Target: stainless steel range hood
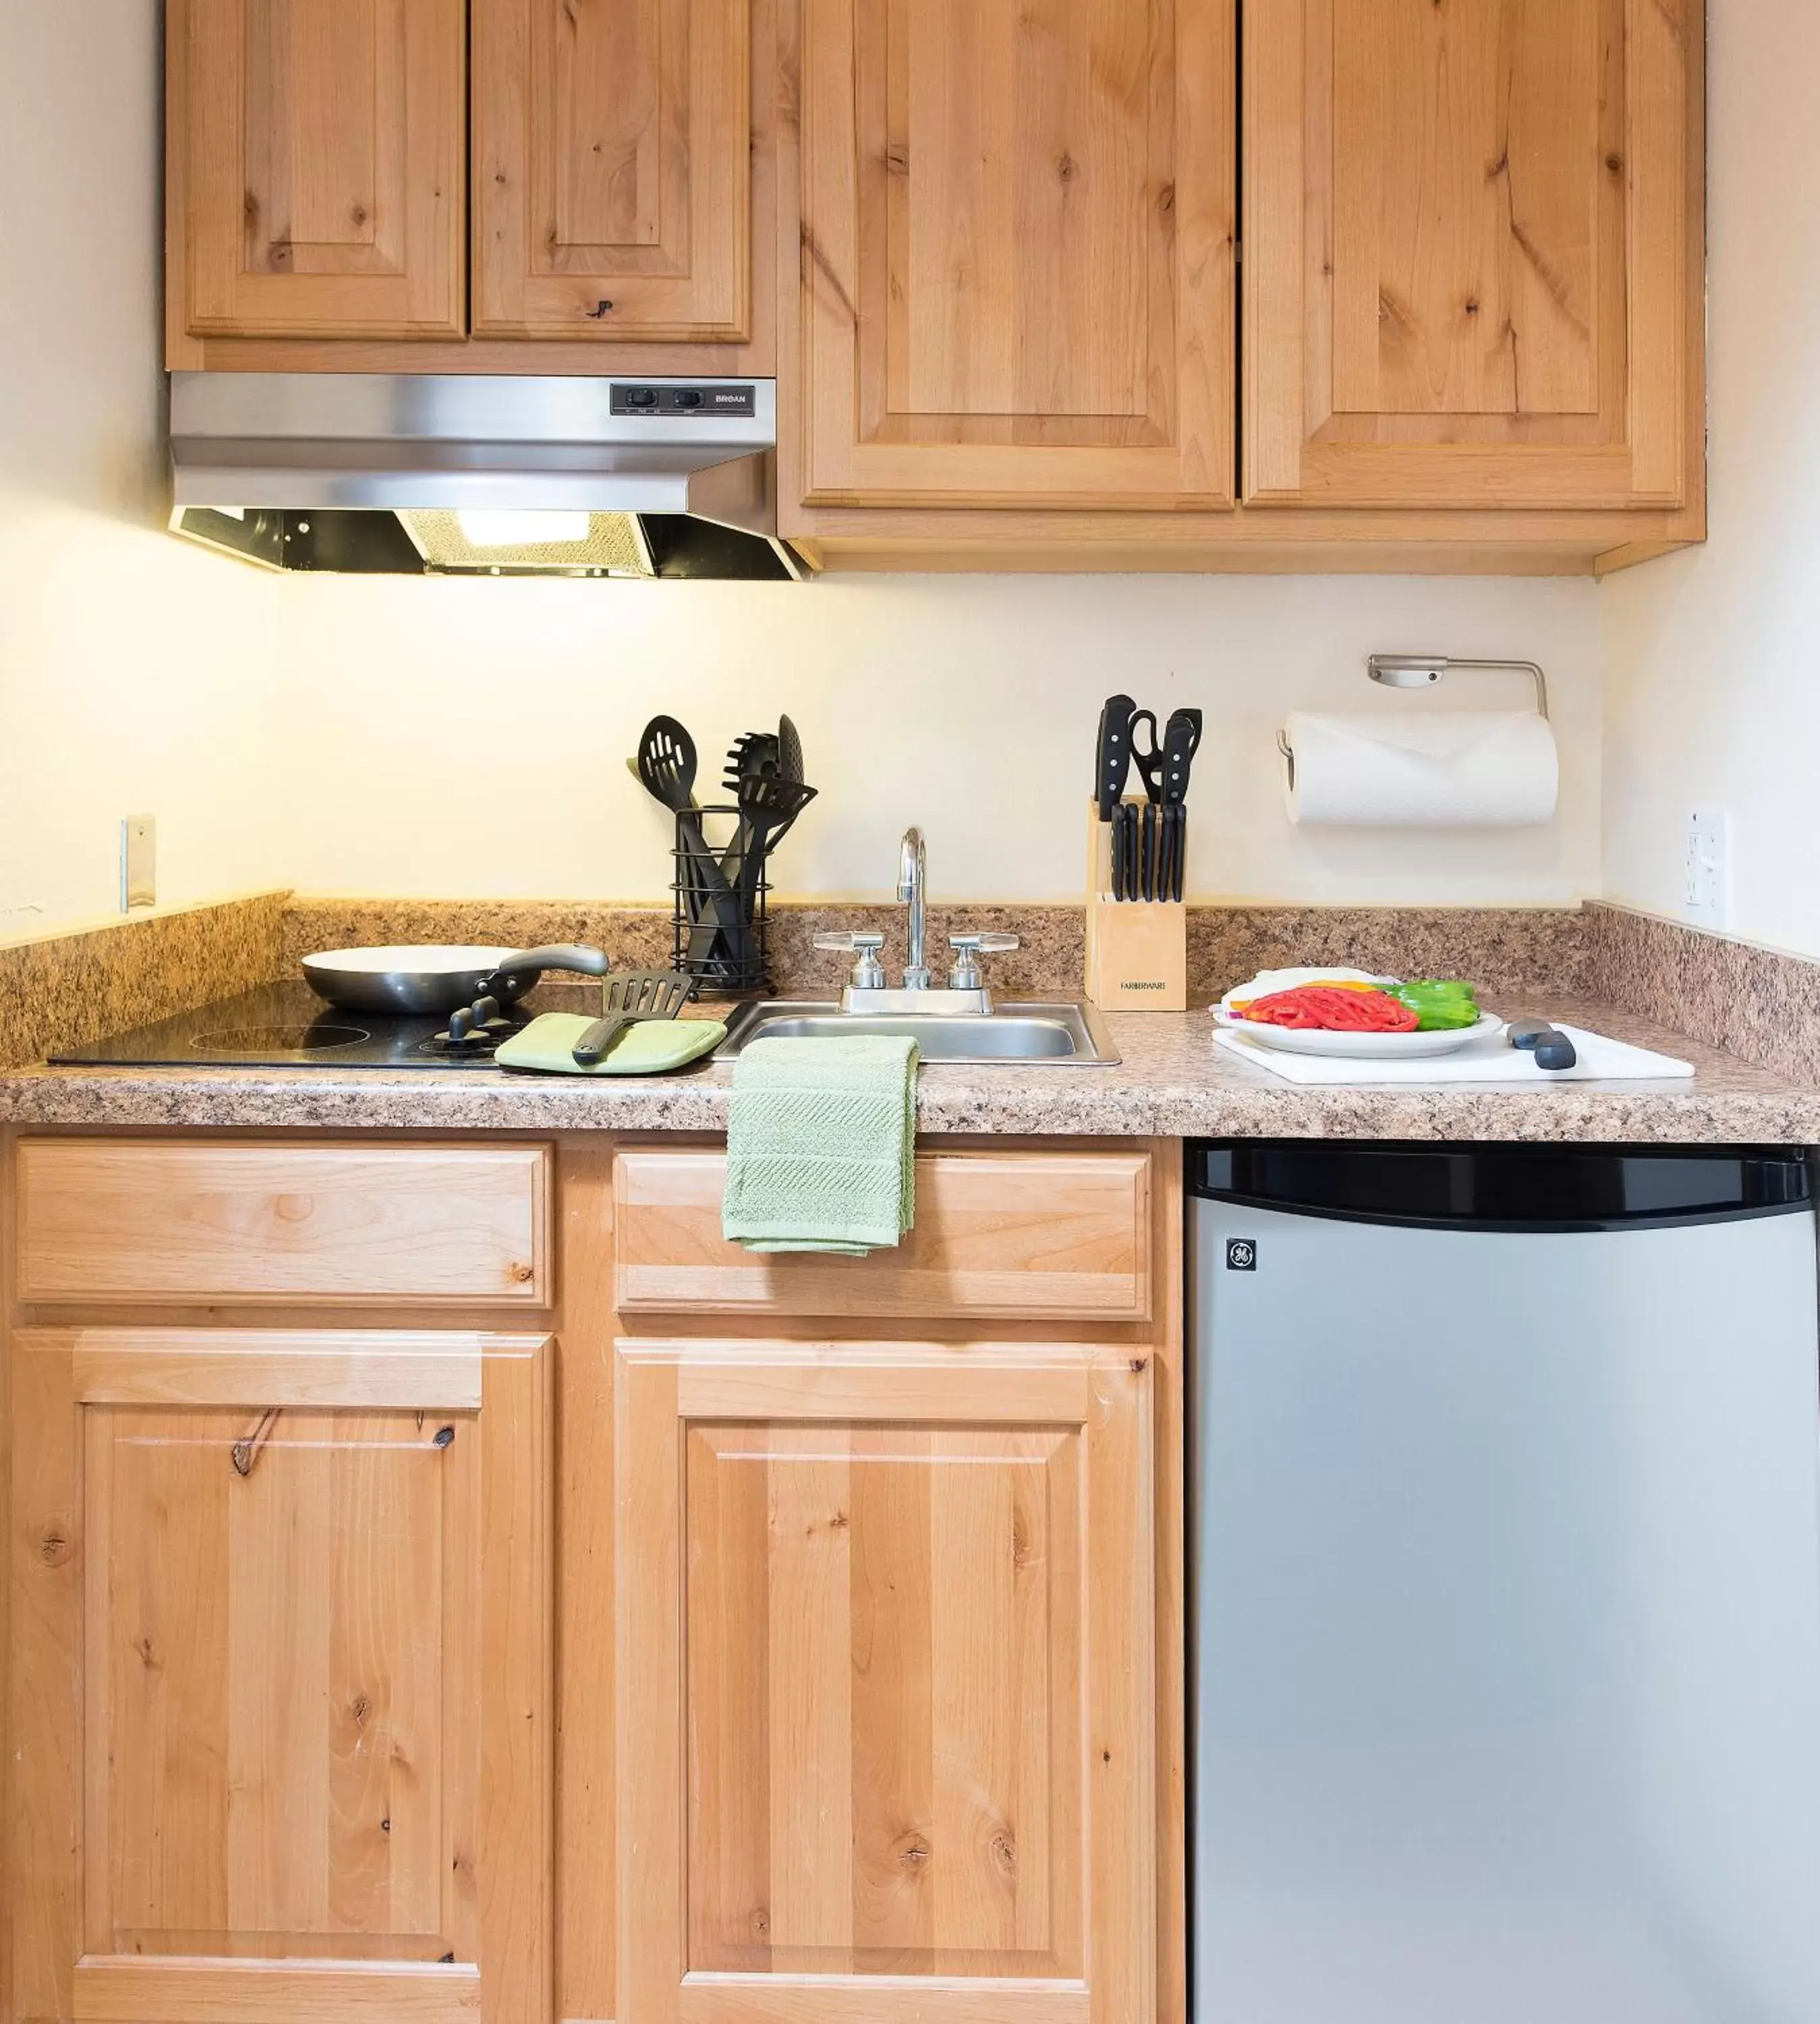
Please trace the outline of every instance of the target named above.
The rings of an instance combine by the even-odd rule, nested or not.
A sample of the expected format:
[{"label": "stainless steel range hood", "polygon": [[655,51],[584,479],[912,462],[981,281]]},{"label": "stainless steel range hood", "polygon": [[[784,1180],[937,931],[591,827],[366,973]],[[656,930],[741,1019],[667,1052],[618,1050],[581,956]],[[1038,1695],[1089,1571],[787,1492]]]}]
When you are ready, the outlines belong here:
[{"label": "stainless steel range hood", "polygon": [[771,380],[178,372],[171,376],[170,432],[176,531],[277,568],[422,573],[785,577],[803,573],[775,531],[775,383]]}]

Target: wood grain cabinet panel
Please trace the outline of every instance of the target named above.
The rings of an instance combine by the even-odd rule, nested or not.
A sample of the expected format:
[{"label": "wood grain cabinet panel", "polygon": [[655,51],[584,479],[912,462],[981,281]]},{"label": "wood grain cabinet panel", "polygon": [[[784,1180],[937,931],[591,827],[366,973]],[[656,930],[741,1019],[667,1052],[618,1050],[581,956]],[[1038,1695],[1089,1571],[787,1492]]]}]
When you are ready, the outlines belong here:
[{"label": "wood grain cabinet panel", "polygon": [[[363,1367],[346,1401],[293,1404],[298,1339],[197,1336],[196,1366],[216,1379],[170,1403],[168,1336],[144,1343],[130,1331],[25,1332],[14,1340],[13,1746],[9,1787],[16,2015],[119,2024],[201,2018],[297,2024],[325,2015],[517,2023],[549,2015],[552,1489],[548,1345],[536,1337],[412,1337],[393,1356],[381,1336],[321,1344]],[[448,1402],[425,1406],[426,1372],[450,1380]]]},{"label": "wood grain cabinet panel", "polygon": [[[1125,2024],[1155,2015],[1155,1757],[1150,1383],[1145,1358],[1115,1351],[931,1351],[897,1364],[886,1349],[760,1351],[752,1344],[619,1344],[621,1840],[639,1856],[621,1872],[620,2017],[646,2024],[809,2018],[818,2024],[973,2024],[1002,2018],[1028,2024]],[[962,1362],[987,1380],[966,1409],[948,1380]]]},{"label": "wood grain cabinet panel", "polygon": [[1229,0],[806,0],[802,12],[800,167],[804,481],[807,504],[1215,509],[1232,503],[1234,28]]},{"label": "wood grain cabinet panel", "polygon": [[899,1248],[859,1259],[751,1255],[721,1236],[725,1154],[654,1150],[624,1153],[615,1161],[617,1303],[621,1311],[767,1313],[782,1316],[983,1317],[1141,1321],[1151,1314],[1151,1172],[1145,1153],[921,1153],[917,1157],[916,1224]]},{"label": "wood grain cabinet panel", "polygon": [[738,342],[751,335],[752,0],[485,0],[473,13],[475,334],[536,339]]},{"label": "wood grain cabinet panel", "polygon": [[460,336],[464,327],[466,8],[463,0],[170,0],[172,129],[181,148],[183,326],[192,336],[427,338]]},{"label": "wood grain cabinet panel", "polygon": [[1699,368],[1687,312],[1699,279],[1690,252],[1692,71],[1701,62],[1699,0],[1245,0],[1243,93],[1247,335],[1245,490],[1248,502],[1382,507],[1678,508],[1690,492],[1689,387]]},{"label": "wood grain cabinet panel", "polygon": [[121,1139],[25,1141],[17,1156],[17,1293],[26,1302],[119,1303],[309,1300],[314,1304],[507,1302],[527,1307],[547,1300],[548,1151],[541,1146],[284,1146]]}]

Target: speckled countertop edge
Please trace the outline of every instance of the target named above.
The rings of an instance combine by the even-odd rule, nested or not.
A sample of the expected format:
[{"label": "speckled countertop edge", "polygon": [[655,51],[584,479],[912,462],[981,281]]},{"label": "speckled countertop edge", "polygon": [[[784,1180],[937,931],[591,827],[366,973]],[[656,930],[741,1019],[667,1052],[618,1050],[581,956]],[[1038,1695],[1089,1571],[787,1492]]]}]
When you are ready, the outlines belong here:
[{"label": "speckled countertop edge", "polygon": [[[1466,1085],[1316,1089],[1285,1083],[1212,1047],[1210,1014],[1111,1015],[1108,1022],[1123,1059],[1118,1068],[930,1065],[920,1076],[917,1123],[923,1133],[1042,1136],[1277,1137],[1473,1141],[1803,1144],[1820,1142],[1820,1088],[1791,1084],[1598,1000],[1540,998],[1499,1006],[1504,1015],[1550,1017],[1690,1059],[1698,1070],[1692,1081],[1562,1083],[1532,1091]],[[726,1130],[731,1067],[711,1064],[673,1075],[634,1080],[513,1076],[493,1070],[351,1072],[335,1070],[30,1069],[0,1074],[0,1124],[60,1127],[721,1133]]]}]

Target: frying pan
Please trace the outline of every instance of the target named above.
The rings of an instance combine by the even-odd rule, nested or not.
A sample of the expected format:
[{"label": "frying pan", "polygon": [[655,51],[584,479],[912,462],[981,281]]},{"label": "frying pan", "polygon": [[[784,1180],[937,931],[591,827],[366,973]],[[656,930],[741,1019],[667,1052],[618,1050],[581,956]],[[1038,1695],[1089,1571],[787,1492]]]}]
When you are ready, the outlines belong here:
[{"label": "frying pan", "polygon": [[522,952],[488,946],[434,944],[350,948],[312,954],[302,959],[305,976],[313,990],[331,1005],[347,1010],[394,1015],[444,1015],[488,996],[503,1006],[518,1000],[536,984],[544,970],[560,970],[602,977],[610,969],[606,955],[586,945],[546,946]]}]

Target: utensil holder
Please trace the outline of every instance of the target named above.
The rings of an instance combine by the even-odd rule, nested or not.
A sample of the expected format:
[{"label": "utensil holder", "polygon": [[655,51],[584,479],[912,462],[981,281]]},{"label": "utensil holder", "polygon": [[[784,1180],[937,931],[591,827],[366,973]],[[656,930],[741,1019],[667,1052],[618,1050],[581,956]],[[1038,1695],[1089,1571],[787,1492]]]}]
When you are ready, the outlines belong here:
[{"label": "utensil holder", "polygon": [[[767,879],[762,862],[748,903],[742,895],[731,896],[707,875],[698,846],[685,830],[685,817],[677,816],[673,849],[672,969],[693,980],[691,998],[740,999],[770,996],[775,992],[768,963]],[[719,805],[694,811],[687,820],[690,829],[698,828],[709,855],[718,864],[735,839],[742,818],[737,806]],[[699,953],[700,931],[712,925],[716,931],[706,955]],[[698,954],[690,955],[691,942],[698,944]]]},{"label": "utensil holder", "polygon": [[1097,803],[1089,801],[1088,820],[1088,882],[1086,900],[1085,995],[1103,1010],[1184,1012],[1187,1008],[1186,904],[1174,901],[1118,900],[1111,896],[1111,825],[1100,823]]}]

